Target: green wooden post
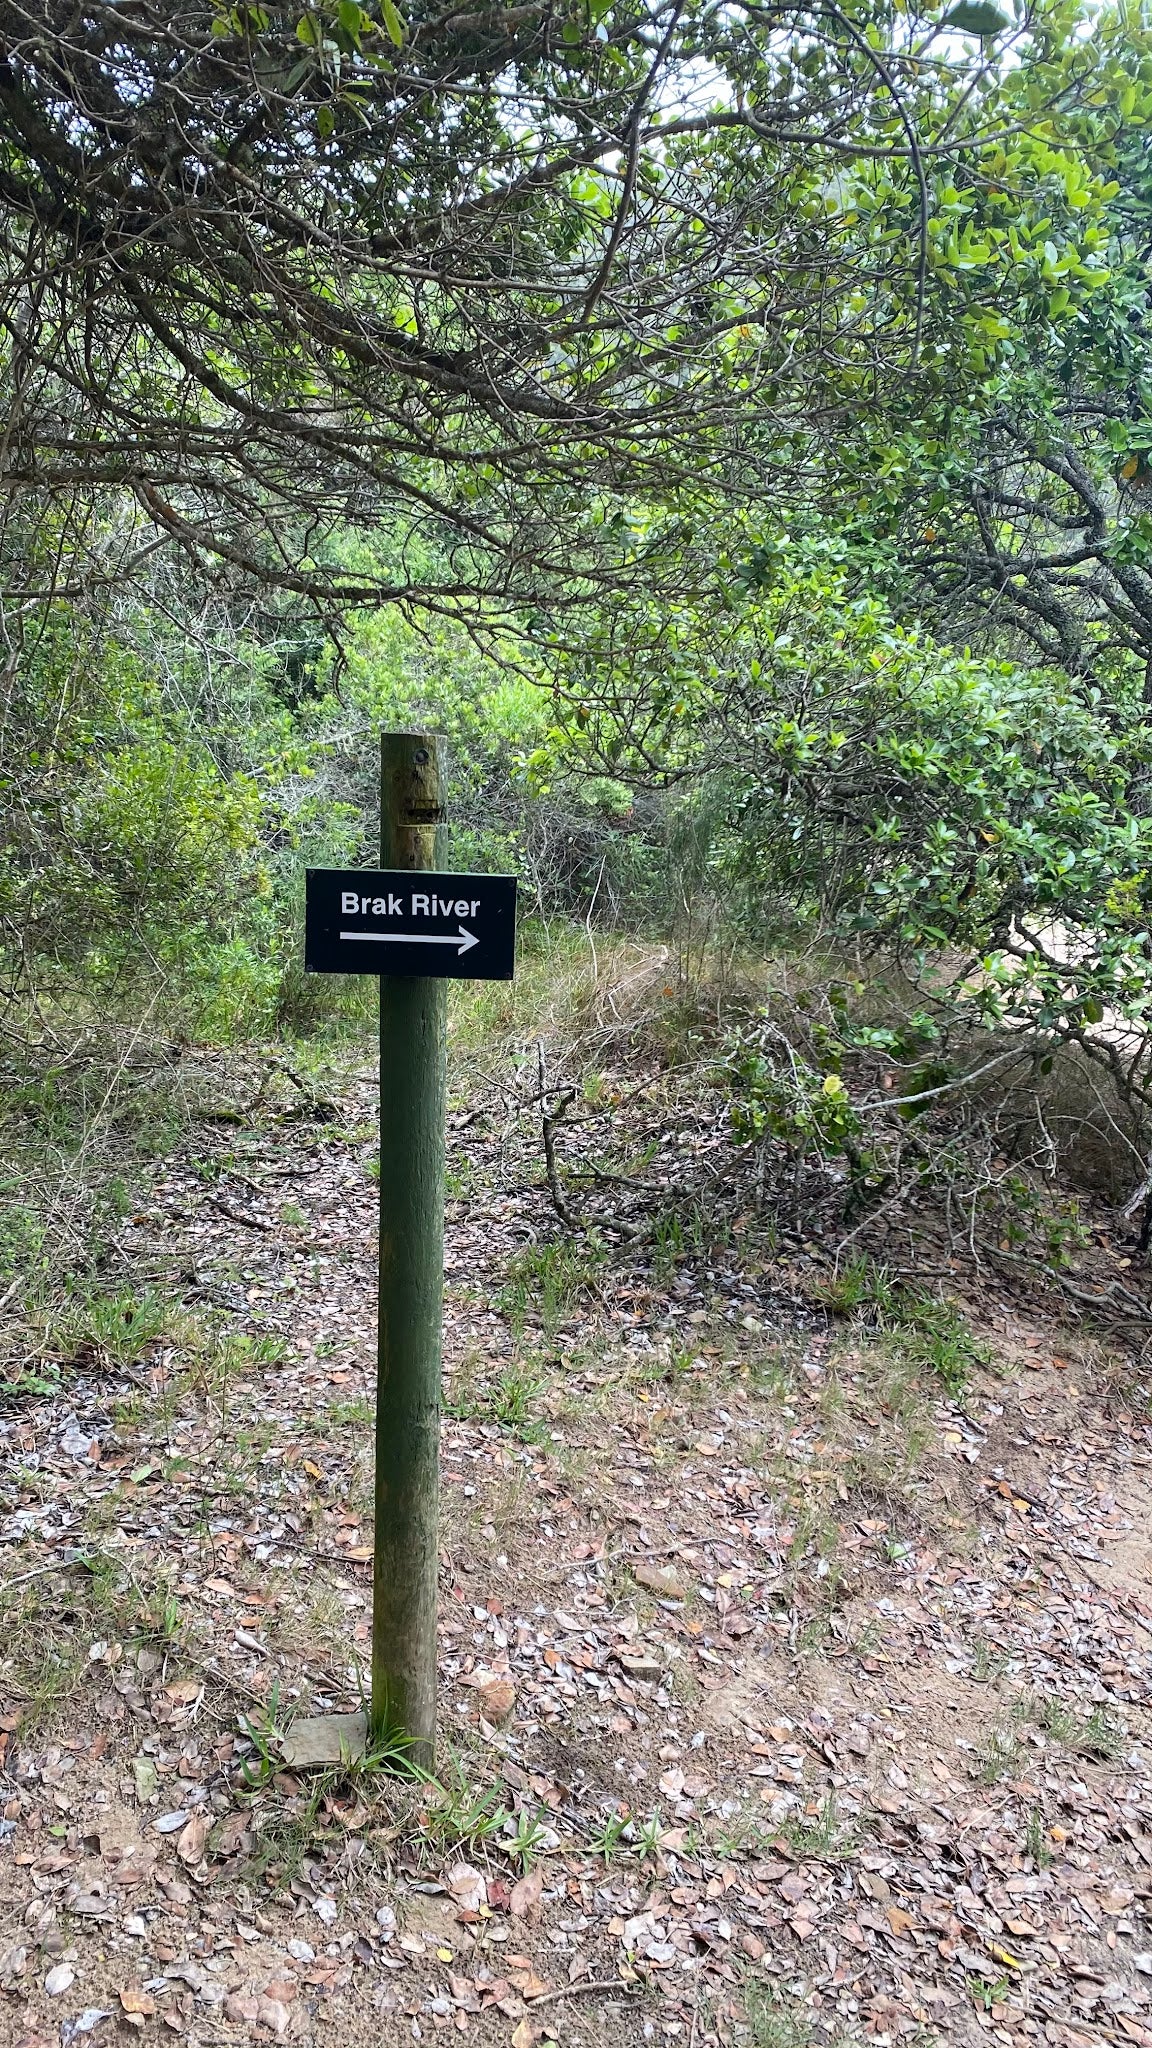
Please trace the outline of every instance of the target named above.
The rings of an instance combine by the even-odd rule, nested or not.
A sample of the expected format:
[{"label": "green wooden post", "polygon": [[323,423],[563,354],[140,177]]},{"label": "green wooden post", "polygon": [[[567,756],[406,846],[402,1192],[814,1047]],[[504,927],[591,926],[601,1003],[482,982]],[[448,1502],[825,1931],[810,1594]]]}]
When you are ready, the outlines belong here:
[{"label": "green wooden post", "polygon": [[[380,978],[380,1166],[379,1307],[370,1737],[403,1736],[412,1760],[430,1769],[434,1758],[444,1177],[446,981],[413,975]],[[442,742],[437,736],[396,733],[381,736],[381,866],[386,869],[434,869],[444,811],[445,768]]]}]

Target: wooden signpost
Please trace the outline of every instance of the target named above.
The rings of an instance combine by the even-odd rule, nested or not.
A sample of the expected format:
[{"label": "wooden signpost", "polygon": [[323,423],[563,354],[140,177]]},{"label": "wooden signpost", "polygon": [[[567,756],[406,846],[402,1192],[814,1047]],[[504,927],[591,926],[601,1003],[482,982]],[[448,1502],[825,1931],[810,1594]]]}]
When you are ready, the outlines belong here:
[{"label": "wooden signpost", "polygon": [[379,1305],[371,1683],[370,1713],[295,1724],[285,1745],[285,1759],[297,1763],[340,1761],[341,1752],[395,1740],[414,1763],[430,1769],[434,1756],[444,1181],[446,978],[511,979],[514,970],[515,880],[440,872],[437,864],[445,815],[445,748],[437,736],[399,733],[381,736],[381,868],[368,871],[308,870],[305,965],[313,971],[380,975],[380,1150]]}]

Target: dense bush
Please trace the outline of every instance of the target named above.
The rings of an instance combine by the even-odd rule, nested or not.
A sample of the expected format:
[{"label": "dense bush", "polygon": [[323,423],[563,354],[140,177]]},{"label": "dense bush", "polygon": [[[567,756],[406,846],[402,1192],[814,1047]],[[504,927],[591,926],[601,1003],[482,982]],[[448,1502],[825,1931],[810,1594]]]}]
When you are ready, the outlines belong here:
[{"label": "dense bush", "polygon": [[155,972],[229,938],[244,901],[263,886],[258,854],[261,819],[259,792],[251,777],[222,769],[193,720],[174,718],[157,685],[125,643],[69,608],[60,607],[13,666],[0,766],[0,926],[9,995],[84,990],[114,1003],[146,969]]},{"label": "dense bush", "polygon": [[637,832],[628,794],[615,785],[539,788],[526,765],[548,734],[549,697],[519,661],[481,650],[461,629],[444,624],[418,630],[393,611],[353,617],[336,643],[289,613],[258,620],[168,579],[160,592],[111,594],[97,605],[52,604],[14,651],[0,757],[0,950],[11,1023],[31,999],[129,1017],[145,1008],[169,1029],[220,1038],[312,1030],[346,1017],[356,1025],[370,1010],[370,987],[303,974],[303,871],[308,864],[375,863],[379,838],[378,733],[385,728],[435,729],[448,737],[451,780],[446,865],[519,873],[528,914],[644,919],[653,904],[653,834]]},{"label": "dense bush", "polygon": [[[1111,1069],[1133,1102],[1149,1099],[1149,1049],[1143,1034],[1152,993],[1152,821],[1147,814],[1152,732],[1142,694],[1122,675],[1109,693],[1085,679],[956,650],[895,622],[880,599],[860,592],[815,549],[781,550],[773,581],[704,629],[691,617],[668,625],[659,675],[634,683],[630,702],[592,654],[559,670],[568,763],[666,789],[668,843],[683,847],[685,874],[748,942],[779,942],[806,932],[894,956],[952,1021],[1006,1026],[1037,1041],[1072,1040]],[[642,699],[647,711],[639,737],[632,707]]]}]

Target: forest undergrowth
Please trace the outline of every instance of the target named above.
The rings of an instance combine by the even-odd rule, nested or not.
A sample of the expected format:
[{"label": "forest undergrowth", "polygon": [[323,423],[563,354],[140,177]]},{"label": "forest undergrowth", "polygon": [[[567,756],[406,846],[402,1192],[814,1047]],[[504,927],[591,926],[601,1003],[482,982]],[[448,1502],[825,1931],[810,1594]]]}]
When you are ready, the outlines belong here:
[{"label": "forest undergrowth", "polygon": [[[20,1103],[6,1139],[24,1211],[7,1249],[0,1528],[5,1543],[0,1656],[0,2039],[36,2048],[106,2029],[188,2041],[473,2039],[478,2043],[732,2043],[779,2048],[848,2041],[1152,2042],[1148,1536],[1152,1455],[1142,1256],[1100,1175],[1042,1161],[1021,1097],[958,1112],[948,1091],[914,1120],[882,1106],[924,1059],[892,1036],[908,1005],[823,963],[690,978],[675,954],[635,941],[528,950],[518,984],[475,991],[454,1012],[448,1172],[439,1759],[434,1780],[416,1779],[395,1754],[316,1774],[285,1767],[282,1744],[300,1714],[358,1709],[366,1669],[371,1536],[376,1070],[364,1035],[217,1051],[140,1033]],[[847,1151],[834,1077],[879,1111]]]}]

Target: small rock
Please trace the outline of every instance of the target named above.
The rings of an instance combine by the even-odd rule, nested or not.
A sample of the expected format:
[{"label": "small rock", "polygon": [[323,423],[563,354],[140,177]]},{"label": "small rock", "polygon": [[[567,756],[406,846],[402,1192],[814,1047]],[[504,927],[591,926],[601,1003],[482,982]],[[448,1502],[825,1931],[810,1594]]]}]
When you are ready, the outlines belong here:
[{"label": "small rock", "polygon": [[617,1660],[631,1677],[647,1681],[659,1680],[664,1674],[664,1664],[659,1654],[650,1649],[636,1647],[622,1649],[616,1653]]},{"label": "small rock", "polygon": [[643,1563],[636,1566],[634,1575],[638,1584],[662,1598],[683,1601],[687,1596],[687,1590],[672,1567],[658,1567]]},{"label": "small rock", "polygon": [[277,2038],[282,2038],[288,2031],[291,2016],[288,2007],[278,2000],[262,1996],[257,2000],[257,2023],[269,2028]]},{"label": "small rock", "polygon": [[511,1680],[495,1677],[484,1681],[476,1689],[478,1710],[482,1718],[494,1726],[501,1725],[511,1717],[516,1703],[516,1690]]},{"label": "small rock", "polygon": [[225,2017],[234,2025],[255,2025],[258,2018],[258,2000],[253,1994],[233,1993],[226,1998],[223,2009]]},{"label": "small rock", "polygon": [[185,1826],[189,1819],[188,1810],[180,1809],[155,1818],[152,1824],[155,1831],[163,1835],[179,1832]]},{"label": "small rock", "polygon": [[151,1757],[140,1755],[133,1760],[132,1769],[137,1796],[141,1803],[147,1803],[157,1792],[159,1782],[157,1768]]},{"label": "small rock", "polygon": [[281,1754],[286,1765],[293,1769],[316,1767],[334,1767],[365,1754],[367,1739],[367,1716],[362,1713],[300,1718],[285,1734],[281,1743]]}]

